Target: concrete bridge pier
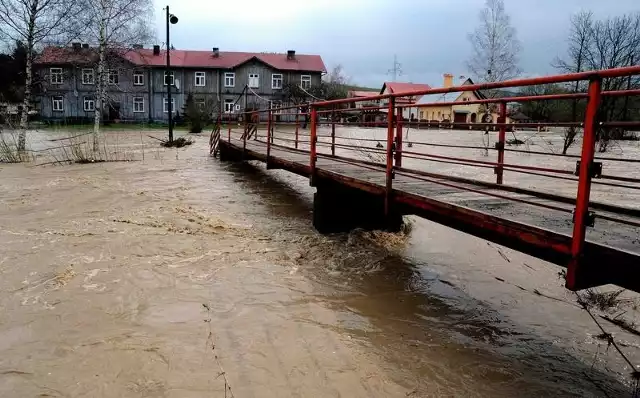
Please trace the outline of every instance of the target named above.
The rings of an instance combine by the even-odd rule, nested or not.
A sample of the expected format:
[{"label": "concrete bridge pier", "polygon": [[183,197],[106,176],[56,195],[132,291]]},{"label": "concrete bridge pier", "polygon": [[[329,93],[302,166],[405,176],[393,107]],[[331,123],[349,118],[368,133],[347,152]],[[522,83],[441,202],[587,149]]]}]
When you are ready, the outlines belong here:
[{"label": "concrete bridge pier", "polygon": [[319,232],[324,234],[329,233],[347,232],[357,228],[368,230],[383,230],[396,232],[401,229],[403,221],[400,213],[394,211],[386,217],[384,213],[384,196],[378,195],[352,188],[330,181],[318,181],[316,185],[317,191],[314,195],[313,212],[313,226]]},{"label": "concrete bridge pier", "polygon": [[245,160],[242,157],[242,152],[240,151],[236,151],[230,148],[226,145],[220,145],[219,150],[219,159],[222,161],[231,161],[233,162]]}]

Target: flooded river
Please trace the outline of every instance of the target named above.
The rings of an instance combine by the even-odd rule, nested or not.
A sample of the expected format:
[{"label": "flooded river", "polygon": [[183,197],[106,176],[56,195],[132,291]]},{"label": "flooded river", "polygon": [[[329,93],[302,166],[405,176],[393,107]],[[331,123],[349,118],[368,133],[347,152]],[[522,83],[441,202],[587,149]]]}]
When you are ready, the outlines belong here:
[{"label": "flooded river", "polygon": [[[195,144],[184,149],[158,150],[156,141],[138,133],[119,133],[119,148],[138,161],[64,166],[0,165],[0,397],[441,397],[631,397],[630,370],[608,344],[593,337],[601,332],[562,286],[557,267],[421,219],[409,217],[410,231],[406,234],[356,232],[329,236],[318,235],[311,226],[312,190],[305,179],[280,171],[266,171],[262,165],[223,163],[208,156],[208,137],[195,137]],[[633,360],[639,360],[637,340],[605,323]]]}]

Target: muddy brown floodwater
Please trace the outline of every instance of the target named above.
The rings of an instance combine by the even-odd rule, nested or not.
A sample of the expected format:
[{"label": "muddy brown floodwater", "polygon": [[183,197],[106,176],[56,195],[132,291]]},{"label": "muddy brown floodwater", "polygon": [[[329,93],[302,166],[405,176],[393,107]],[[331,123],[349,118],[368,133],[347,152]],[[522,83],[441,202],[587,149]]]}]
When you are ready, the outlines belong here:
[{"label": "muddy brown floodwater", "polygon": [[[207,156],[208,137],[195,137],[195,144],[185,149],[162,150],[144,133],[109,133],[118,136],[119,150],[127,151],[139,161],[65,166],[0,165],[0,397],[215,397],[331,397],[630,397],[629,367],[605,343],[593,337],[600,332],[558,280],[557,267],[418,218],[408,218],[413,230],[407,235],[357,232],[328,236],[318,235],[311,226],[312,189],[306,180],[283,172],[265,170],[261,165],[222,163]],[[612,330],[634,361],[638,345],[631,335]],[[30,138],[35,147],[46,133],[38,133]]]}]

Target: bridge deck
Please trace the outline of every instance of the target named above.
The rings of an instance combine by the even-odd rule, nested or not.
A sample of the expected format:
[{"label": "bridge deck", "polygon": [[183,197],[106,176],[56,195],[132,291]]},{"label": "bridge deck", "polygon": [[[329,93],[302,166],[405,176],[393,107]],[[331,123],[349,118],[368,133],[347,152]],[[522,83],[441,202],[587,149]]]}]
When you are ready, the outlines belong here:
[{"label": "bridge deck", "polygon": [[[406,171],[399,168],[393,181],[392,201],[403,214],[414,214],[535,256],[565,267],[570,257],[571,234],[573,226],[571,210],[575,207],[572,203],[525,192],[510,192],[507,188],[470,180],[442,178],[418,170]],[[599,208],[595,227],[588,229],[585,256],[589,285],[612,283],[638,291],[640,287],[640,273],[635,269],[640,267],[640,234],[637,226],[610,221],[600,218],[610,215],[637,223],[640,212],[622,216]],[[328,179],[382,196],[385,192],[385,167],[381,165],[319,153],[316,165],[316,177],[322,179]],[[272,144],[268,167],[287,170],[305,177],[310,177],[309,152]],[[248,140],[245,149],[243,140],[220,141],[222,150],[233,151],[247,159],[266,162],[267,154],[266,142],[259,140]],[[509,199],[523,199],[558,209],[542,208],[514,201]],[[607,263],[606,275],[602,270]],[[488,196],[497,195],[504,198]]]}]

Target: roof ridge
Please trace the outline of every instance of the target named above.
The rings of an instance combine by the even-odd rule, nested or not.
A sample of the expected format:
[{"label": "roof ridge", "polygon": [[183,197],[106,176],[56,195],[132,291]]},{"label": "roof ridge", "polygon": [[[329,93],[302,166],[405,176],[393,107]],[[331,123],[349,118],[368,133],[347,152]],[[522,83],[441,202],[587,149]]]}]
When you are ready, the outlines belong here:
[{"label": "roof ridge", "polygon": [[[179,50],[171,50],[174,55],[174,60],[173,64],[175,68],[185,67],[190,68],[194,67],[228,69],[236,68],[253,58],[268,65],[277,70],[302,71],[326,73],[326,67],[320,55],[312,54],[297,54],[293,60],[288,58],[286,53],[226,51],[219,52],[217,57],[213,51],[201,50]],[[79,51],[67,46],[47,46],[36,60],[36,64],[54,64],[85,63],[94,62],[95,48],[90,48],[94,51]],[[159,55],[153,55],[153,48],[137,49],[131,48],[131,51],[123,51],[125,54],[119,54],[123,59],[135,65],[154,67],[164,66],[166,55],[166,49],[161,51]]]}]

